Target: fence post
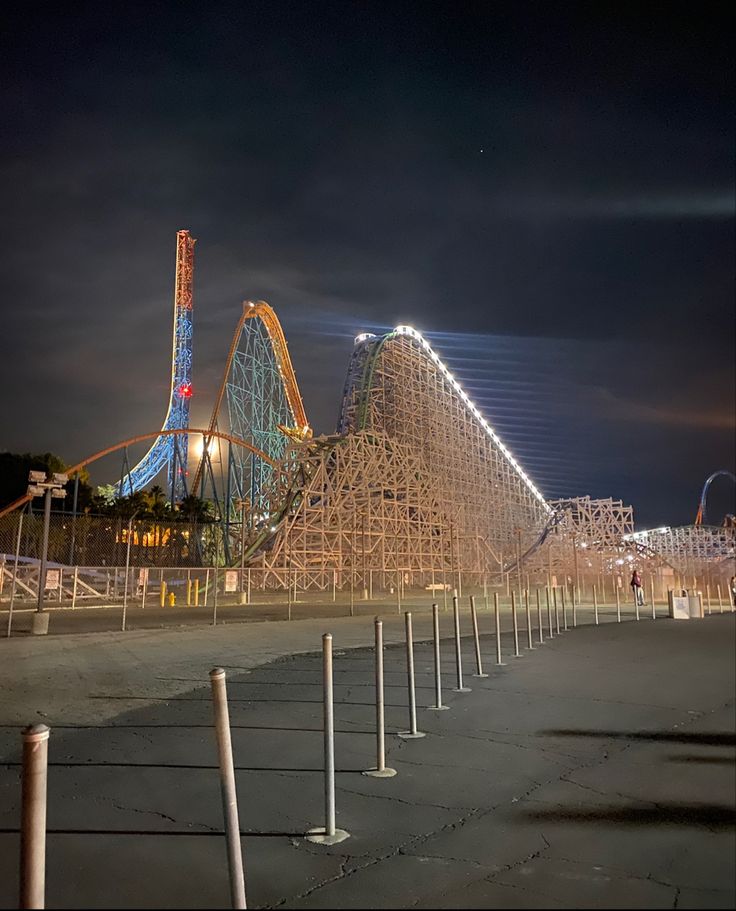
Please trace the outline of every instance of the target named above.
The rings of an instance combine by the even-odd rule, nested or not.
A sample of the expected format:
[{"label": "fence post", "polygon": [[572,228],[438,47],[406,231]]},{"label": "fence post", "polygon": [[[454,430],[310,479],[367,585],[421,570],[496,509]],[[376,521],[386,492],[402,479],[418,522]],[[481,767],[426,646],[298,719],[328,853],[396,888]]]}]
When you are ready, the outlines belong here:
[{"label": "fence post", "polygon": [[216,627],[217,617],[218,593],[218,575],[217,566],[214,569],[214,577],[213,600],[213,616],[212,625]]},{"label": "fence post", "polygon": [[576,590],[573,584],[572,589],[572,599],[571,597],[572,604],[572,608],[573,628],[577,628],[577,607]]},{"label": "fence post", "polygon": [[245,886],[234,768],[226,686],[226,674],[223,668],[213,668],[210,673],[220,771],[220,783],[226,834],[231,902],[232,907],[238,909],[246,909]]},{"label": "fence post", "polygon": [[553,602],[554,606],[555,624],[556,634],[559,636],[561,632],[560,627],[560,623],[558,603],[557,596],[557,588],[555,585],[552,589]]},{"label": "fence post", "polygon": [[449,709],[449,707],[442,704],[441,667],[440,640],[439,615],[439,609],[438,604],[432,603],[433,625],[434,655],[435,685],[435,705],[427,707],[431,710],[440,711]]},{"label": "fence post", "polygon": [[494,592],[494,618],[496,642],[496,664],[499,666],[506,664],[502,661],[501,640],[500,620],[499,603],[499,596],[498,592]]},{"label": "fence post", "polygon": [[74,567],[73,579],[72,600],[71,609],[75,609],[76,603],[78,583],[78,567]]},{"label": "fence post", "polygon": [[719,613],[723,613],[723,608],[721,587],[719,582],[717,585],[717,590],[719,609]]},{"label": "fence post", "polygon": [[564,631],[568,631],[567,617],[566,594],[566,585],[560,588],[561,594],[562,609],[563,621],[563,627]]},{"label": "fence post", "polygon": [[17,576],[19,560],[19,553],[21,542],[23,520],[24,514],[20,512],[14,563],[10,597],[9,608],[7,631],[7,637],[11,637],[13,611],[16,587]]},{"label": "fence post", "polygon": [[325,827],[310,830],[307,835],[307,840],[313,843],[331,845],[339,843],[349,837],[349,833],[336,827],[335,794],[334,728],[332,646],[332,635],[327,633],[322,636],[323,666],[323,714]]},{"label": "fence post", "polygon": [[546,607],[547,609],[548,623],[549,639],[554,638],[551,603],[550,588],[549,586],[545,586]]},{"label": "fence post", "polygon": [[457,685],[454,692],[471,692],[470,688],[465,687],[463,683],[461,643],[458,602],[458,597],[455,592],[452,599],[453,603],[454,627],[455,639],[456,675]]},{"label": "fence post", "polygon": [[538,627],[538,633],[539,645],[544,643],[543,625],[542,610],[540,596],[540,590],[538,586],[535,590],[537,611]]},{"label": "fence post", "polygon": [[711,598],[710,585],[706,583],[706,598],[707,614],[711,616]]},{"label": "fence post", "polygon": [[399,733],[399,737],[403,739],[417,739],[426,736],[424,732],[419,732],[417,728],[415,680],[413,645],[412,612],[404,612],[405,624],[407,679],[409,706],[409,717],[410,723],[408,731]]},{"label": "fence post", "polygon": [[524,592],[527,630],[528,649],[533,650],[534,648],[533,642],[531,612],[529,598],[529,590],[527,587]]},{"label": "fence post", "polygon": [[363,772],[365,776],[383,778],[396,776],[396,771],[391,768],[387,768],[385,764],[385,724],[384,701],[383,642],[382,621],[376,617],[374,621],[375,641],[375,683],[376,705],[376,752],[377,760],[375,769],[371,769]]},{"label": "fence post", "polygon": [[43,909],[45,905],[45,869],[48,743],[50,730],[44,723],[26,727],[23,732],[21,820],[20,873],[20,907],[24,909]]},{"label": "fence post", "polygon": [[483,672],[479,636],[477,614],[474,596],[470,596],[470,605],[473,628],[477,671],[473,676],[481,678],[489,676]]},{"label": "fence post", "polygon": [[142,597],[141,610],[145,609],[149,573],[149,569],[145,567],[138,571],[143,574],[143,580]]},{"label": "fence post", "polygon": [[621,612],[620,593],[620,589],[617,584],[616,589],[616,596],[617,618],[617,622],[621,623]]},{"label": "fence post", "polygon": [[594,587],[593,593],[594,611],[594,619],[595,625],[599,625],[599,617],[598,606],[597,593]]}]

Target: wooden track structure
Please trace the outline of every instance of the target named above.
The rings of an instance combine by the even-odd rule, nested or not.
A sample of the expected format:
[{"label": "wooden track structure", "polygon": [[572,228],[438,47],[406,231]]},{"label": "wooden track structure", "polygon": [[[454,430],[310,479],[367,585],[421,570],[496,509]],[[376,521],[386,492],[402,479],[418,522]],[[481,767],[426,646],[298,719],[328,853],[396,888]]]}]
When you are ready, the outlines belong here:
[{"label": "wooden track structure", "polygon": [[[359,589],[424,586],[434,583],[457,587],[461,577],[478,584],[503,572],[519,541],[524,552],[535,546],[555,513],[425,340],[410,327],[400,327],[384,337],[359,337],[350,365],[342,404],[339,435],[294,443],[290,452],[291,466],[279,474],[271,495],[272,511],[266,522],[277,530],[253,565],[259,564],[269,585],[289,576],[300,590],[353,586]],[[289,501],[285,515],[279,504]]]}]

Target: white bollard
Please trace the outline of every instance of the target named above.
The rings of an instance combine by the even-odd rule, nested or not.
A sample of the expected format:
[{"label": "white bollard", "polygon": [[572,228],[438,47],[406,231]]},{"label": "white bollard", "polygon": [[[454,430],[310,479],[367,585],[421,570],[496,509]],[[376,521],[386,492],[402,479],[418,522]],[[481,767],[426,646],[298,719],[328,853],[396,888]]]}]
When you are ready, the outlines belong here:
[{"label": "white bollard", "polygon": [[457,685],[454,691],[461,693],[471,692],[471,689],[464,686],[463,680],[461,643],[458,602],[458,597],[456,593],[453,596],[453,610],[454,620],[455,642],[456,672],[456,679]]},{"label": "white bollard", "polygon": [[335,787],[334,730],[333,678],[332,657],[332,635],[327,633],[322,636],[323,650],[323,725],[324,749],[325,827],[310,830],[307,835],[307,840],[317,844],[334,845],[349,837],[349,833],[344,830],[336,828]]},{"label": "white bollard", "polygon": [[226,833],[230,885],[231,903],[232,907],[238,909],[246,909],[244,873],[233,758],[224,668],[215,668],[210,672],[215,720],[215,725],[219,759],[221,792]]},{"label": "white bollard", "polygon": [[479,637],[478,622],[474,596],[470,596],[470,603],[472,622],[474,634],[474,638],[476,661],[476,672],[473,676],[481,678],[488,677],[483,671]]},{"label": "white bollard", "polygon": [[511,591],[512,623],[513,627],[514,647],[514,657],[522,657],[519,648],[519,638],[516,597],[516,591]]},{"label": "white bollard", "polygon": [[529,591],[527,587],[524,592],[525,602],[528,647],[530,650],[534,650],[532,630],[531,612],[529,598]]},{"label": "white bollard", "polygon": [[20,848],[20,907],[24,909],[43,909],[45,905],[45,876],[48,745],[50,730],[44,723],[27,727],[23,732],[21,819]]},{"label": "white bollard", "polygon": [[376,701],[376,734],[377,738],[376,749],[377,760],[375,769],[368,770],[362,773],[367,776],[381,778],[395,777],[396,773],[394,769],[385,767],[385,729],[384,696],[383,642],[382,622],[379,618],[375,618],[374,624],[375,630],[375,679]]},{"label": "white bollard", "polygon": [[449,706],[443,705],[442,700],[441,669],[440,638],[439,615],[439,608],[437,603],[432,604],[433,622],[434,658],[435,684],[435,705],[427,707],[429,710],[440,711],[448,710]]},{"label": "white bollard", "polygon": [[496,645],[496,662],[497,666],[501,666],[505,664],[502,660],[501,638],[500,623],[499,600],[499,596],[497,592],[494,592],[494,616]]},{"label": "white bollard", "polygon": [[412,616],[411,612],[405,612],[405,630],[406,650],[407,680],[409,707],[409,730],[398,734],[402,739],[418,739],[426,736],[424,732],[419,732],[417,726],[416,705],[415,679],[413,645]]},{"label": "white bollard", "polygon": [[537,618],[538,620],[538,633],[539,645],[544,643],[542,611],[540,596],[540,590],[537,586],[536,591]]}]

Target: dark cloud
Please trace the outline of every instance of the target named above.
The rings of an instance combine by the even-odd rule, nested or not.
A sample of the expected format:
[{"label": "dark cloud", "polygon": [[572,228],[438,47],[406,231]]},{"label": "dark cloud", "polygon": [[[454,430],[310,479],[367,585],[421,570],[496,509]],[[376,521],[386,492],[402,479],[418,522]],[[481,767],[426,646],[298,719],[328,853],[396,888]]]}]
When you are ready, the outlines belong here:
[{"label": "dark cloud", "polygon": [[687,4],[629,14],[618,5],[532,4],[366,4],[255,3],[193,7],[163,3],[140,7],[23,5],[9,11],[1,66],[6,140],[2,152],[0,381],[4,390],[0,448],[57,450],[69,460],[161,423],[168,379],[174,231],[187,226],[197,238],[194,421],[205,423],[242,298],[268,298],[283,319],[311,418],[319,430],[333,429],[353,335],[409,322],[426,332],[547,494],[611,494],[633,502],[643,523],[689,521],[701,482],[713,469],[734,464],[733,81],[729,34],[719,6],[706,6],[696,18]]}]

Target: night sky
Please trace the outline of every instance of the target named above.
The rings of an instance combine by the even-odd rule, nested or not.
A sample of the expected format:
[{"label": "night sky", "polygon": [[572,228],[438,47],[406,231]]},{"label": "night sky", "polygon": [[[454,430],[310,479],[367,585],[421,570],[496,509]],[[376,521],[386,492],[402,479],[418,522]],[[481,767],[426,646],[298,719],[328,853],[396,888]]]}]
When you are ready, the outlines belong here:
[{"label": "night sky", "polygon": [[[578,5],[573,3],[272,3],[234,4],[23,4],[4,14],[2,68],[2,237],[0,315],[0,449],[54,451],[70,462],[128,436],[157,429],[164,416],[169,377],[175,232],[187,227],[196,238],[194,425],[205,424],[243,298],[265,298],[276,308],[285,329],[310,420],[318,433],[333,431],[353,336],[408,322],[424,332],[547,496],[613,496],[634,504],[638,526],[691,523],[704,478],[718,468],[734,469],[734,91],[732,39],[723,4]],[[712,518],[734,510],[732,491],[723,480],[713,487]]]}]

